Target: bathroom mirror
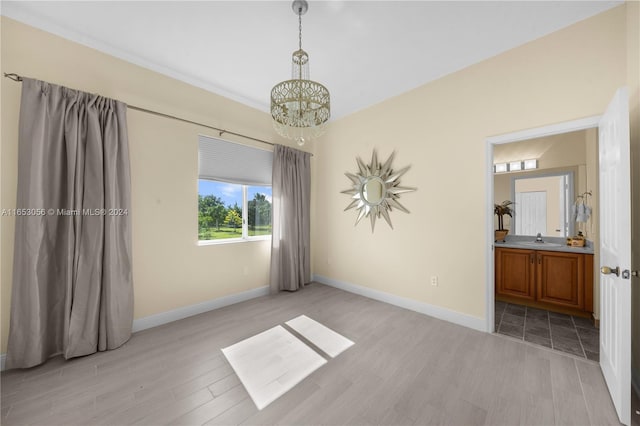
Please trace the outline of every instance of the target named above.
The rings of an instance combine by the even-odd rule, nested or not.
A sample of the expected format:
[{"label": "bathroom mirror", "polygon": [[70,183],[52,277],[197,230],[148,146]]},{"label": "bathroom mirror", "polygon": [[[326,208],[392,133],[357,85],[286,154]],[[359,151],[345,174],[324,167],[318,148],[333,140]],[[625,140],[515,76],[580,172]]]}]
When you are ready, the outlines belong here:
[{"label": "bathroom mirror", "polygon": [[378,162],[377,151],[373,150],[371,162],[367,165],[358,156],[356,160],[359,170],[355,173],[345,173],[351,182],[351,188],[341,192],[351,196],[352,200],[344,211],[354,208],[358,211],[357,215],[356,224],[364,217],[370,218],[372,232],[374,231],[376,219],[383,217],[389,226],[393,229],[389,213],[394,208],[409,213],[407,209],[398,201],[400,194],[415,191],[415,188],[405,187],[400,186],[400,177],[409,170],[410,166],[397,171],[393,169],[392,165],[395,153],[392,153],[384,163]]},{"label": "bathroom mirror", "polygon": [[[597,129],[586,129],[576,131],[495,145],[493,153],[494,164],[506,165],[506,170],[500,171],[494,170],[493,178],[494,194],[494,203],[499,204],[506,200],[512,201],[513,217],[504,216],[504,228],[509,230],[509,235],[535,236],[538,232],[544,237],[570,237],[581,231],[592,233],[591,224],[577,222],[572,213],[574,204],[584,198],[577,196],[597,187],[598,165]],[[535,169],[525,169],[524,159],[536,159]],[[597,207],[596,197],[587,200],[588,203],[596,203],[593,207]]]},{"label": "bathroom mirror", "polygon": [[574,198],[574,173],[569,171],[541,173],[534,175],[514,175],[511,180],[511,198],[514,202],[510,228],[513,235],[535,235],[539,233],[544,236],[563,237],[574,235],[574,223],[571,218],[571,208]]}]

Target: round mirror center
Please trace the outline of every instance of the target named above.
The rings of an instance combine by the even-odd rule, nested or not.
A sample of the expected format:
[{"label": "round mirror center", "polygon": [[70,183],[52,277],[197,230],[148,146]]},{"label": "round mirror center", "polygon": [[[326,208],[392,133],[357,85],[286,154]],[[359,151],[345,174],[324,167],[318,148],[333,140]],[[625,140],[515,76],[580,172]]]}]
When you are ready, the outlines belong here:
[{"label": "round mirror center", "polygon": [[364,201],[370,205],[376,205],[382,202],[384,198],[385,193],[384,183],[381,178],[376,176],[373,176],[368,178],[366,182],[364,183],[362,193]]}]

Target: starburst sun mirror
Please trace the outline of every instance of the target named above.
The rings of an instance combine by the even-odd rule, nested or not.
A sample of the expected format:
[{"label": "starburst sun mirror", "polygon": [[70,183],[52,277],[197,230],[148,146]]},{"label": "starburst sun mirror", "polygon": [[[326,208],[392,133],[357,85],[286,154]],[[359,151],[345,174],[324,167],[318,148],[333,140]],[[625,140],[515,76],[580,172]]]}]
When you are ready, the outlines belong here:
[{"label": "starburst sun mirror", "polygon": [[400,177],[408,171],[411,166],[407,166],[400,170],[396,171],[391,167],[396,152],[392,153],[383,164],[378,161],[376,150],[374,148],[370,164],[366,165],[361,158],[357,157],[358,172],[354,174],[350,173],[344,173],[351,180],[351,188],[340,192],[350,195],[352,199],[351,203],[346,207],[344,211],[354,208],[358,211],[356,226],[364,216],[370,218],[372,232],[374,231],[376,219],[382,217],[393,230],[389,212],[395,208],[409,214],[407,209],[398,202],[400,194],[415,191],[416,188],[400,186]]}]

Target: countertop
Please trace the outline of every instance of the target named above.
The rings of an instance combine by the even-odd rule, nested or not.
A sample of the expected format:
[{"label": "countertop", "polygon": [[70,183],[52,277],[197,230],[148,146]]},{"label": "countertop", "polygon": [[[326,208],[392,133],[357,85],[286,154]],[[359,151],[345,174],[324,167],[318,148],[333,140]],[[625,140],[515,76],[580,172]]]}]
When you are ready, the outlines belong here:
[{"label": "countertop", "polygon": [[533,250],[538,250],[562,252],[589,254],[594,254],[593,241],[587,240],[584,247],[573,247],[566,245],[566,238],[560,237],[543,237],[544,243],[535,243],[536,236],[513,236],[507,235],[505,242],[495,242],[495,247],[511,248]]}]

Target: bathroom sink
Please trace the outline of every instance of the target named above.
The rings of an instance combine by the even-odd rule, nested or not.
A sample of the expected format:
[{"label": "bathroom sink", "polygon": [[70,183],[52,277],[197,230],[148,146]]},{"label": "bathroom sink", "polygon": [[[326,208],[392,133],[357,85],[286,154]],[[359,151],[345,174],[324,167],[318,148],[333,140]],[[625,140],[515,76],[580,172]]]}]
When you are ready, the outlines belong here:
[{"label": "bathroom sink", "polygon": [[546,242],[545,242],[525,241],[527,242],[518,242],[514,244],[530,246],[543,247],[559,247],[563,246],[562,244]]}]

